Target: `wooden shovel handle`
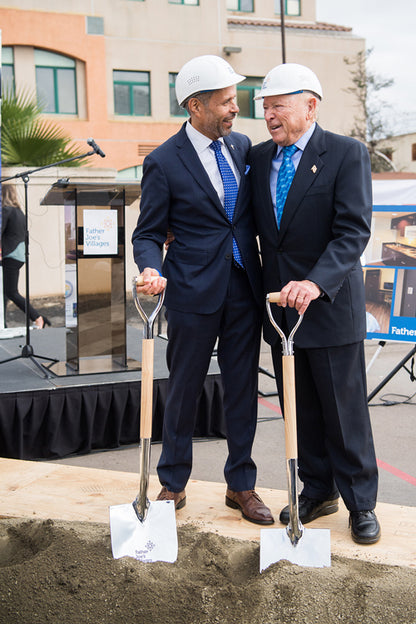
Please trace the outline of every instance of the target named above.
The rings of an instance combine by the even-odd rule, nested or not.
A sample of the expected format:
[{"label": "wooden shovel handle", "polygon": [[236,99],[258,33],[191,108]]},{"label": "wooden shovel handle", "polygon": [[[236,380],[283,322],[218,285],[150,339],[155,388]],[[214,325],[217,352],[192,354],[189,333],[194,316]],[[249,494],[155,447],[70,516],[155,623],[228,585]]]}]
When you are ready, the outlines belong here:
[{"label": "wooden shovel handle", "polygon": [[268,298],[270,302],[271,303],[275,303],[279,304],[280,302],[280,292],[273,292],[268,294]]},{"label": "wooden shovel handle", "polygon": [[282,356],[283,374],[284,406],[285,441],[286,459],[297,459],[297,434],[296,411],[295,371],[293,355]]},{"label": "wooden shovel handle", "polygon": [[[144,284],[144,280],[143,275],[140,275],[135,278],[136,286],[143,286]],[[157,275],[153,275],[149,278],[151,282],[159,278],[161,276]]]},{"label": "wooden shovel handle", "polygon": [[142,344],[142,365],[141,388],[141,401],[140,424],[140,438],[151,438],[152,434],[152,417],[153,395],[153,375],[154,353],[154,340],[153,339],[143,339]]}]

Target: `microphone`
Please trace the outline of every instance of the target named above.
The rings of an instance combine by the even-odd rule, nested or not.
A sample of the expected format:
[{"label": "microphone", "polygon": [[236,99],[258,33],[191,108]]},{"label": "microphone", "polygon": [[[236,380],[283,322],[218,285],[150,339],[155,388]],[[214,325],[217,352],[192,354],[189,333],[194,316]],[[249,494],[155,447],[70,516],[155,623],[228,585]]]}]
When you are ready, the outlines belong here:
[{"label": "microphone", "polygon": [[99,155],[103,158],[105,157],[105,154],[96,143],[93,138],[89,138],[87,141],[87,143],[91,146],[95,153]]}]

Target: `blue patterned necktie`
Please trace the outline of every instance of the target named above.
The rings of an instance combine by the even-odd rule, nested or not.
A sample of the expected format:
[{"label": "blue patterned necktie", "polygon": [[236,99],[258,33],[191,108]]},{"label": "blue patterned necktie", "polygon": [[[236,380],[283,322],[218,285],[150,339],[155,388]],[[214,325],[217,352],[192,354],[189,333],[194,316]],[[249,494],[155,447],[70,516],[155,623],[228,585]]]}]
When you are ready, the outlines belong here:
[{"label": "blue patterned necktie", "polygon": [[276,192],[276,217],[278,226],[280,229],[280,223],[284,207],[289,189],[296,171],[292,159],[293,154],[299,149],[294,145],[283,147],[283,160],[278,173]]},{"label": "blue patterned necktie", "polygon": [[[232,223],[235,205],[238,193],[238,184],[231,168],[221,150],[221,142],[217,140],[211,143],[209,147],[214,151],[217,163],[222,179],[224,190],[224,209],[228,220]],[[237,242],[233,236],[233,257],[235,261],[239,266],[243,267],[243,263],[240,251]]]}]

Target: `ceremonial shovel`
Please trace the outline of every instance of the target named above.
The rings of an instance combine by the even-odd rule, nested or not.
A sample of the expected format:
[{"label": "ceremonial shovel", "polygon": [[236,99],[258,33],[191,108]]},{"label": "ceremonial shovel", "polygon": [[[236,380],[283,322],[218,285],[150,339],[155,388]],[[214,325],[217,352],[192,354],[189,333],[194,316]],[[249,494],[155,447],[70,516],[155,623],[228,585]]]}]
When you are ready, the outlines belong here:
[{"label": "ceremonial shovel", "polygon": [[163,561],[172,563],[177,560],[178,547],[174,500],[150,502],[147,497],[149,474],[152,424],[153,380],[154,344],[153,335],[153,324],[162,306],[164,297],[164,290],[159,296],[158,303],[148,318],[140,303],[135,285],[143,282],[141,277],[133,278],[133,286],[132,290],[134,302],[144,322],[142,349],[141,407],[140,418],[140,437],[141,447],[140,470],[140,483],[139,492],[133,503],[119,505],[110,507],[110,528],[113,557],[117,559],[126,555],[145,562]]},{"label": "ceremonial shovel", "polygon": [[328,529],[305,529],[299,519],[297,477],[297,435],[296,412],[295,377],[293,346],[293,336],[303,320],[302,314],[287,338],[275,321],[271,312],[270,303],[278,303],[280,299],[280,293],[269,293],[266,298],[266,306],[271,323],[281,337],[283,354],[284,423],[285,427],[286,463],[287,472],[289,507],[289,523],[286,529],[261,529],[260,534],[260,572],[279,560],[286,560],[297,565],[313,567],[330,567],[331,563],[330,546],[330,533]]}]

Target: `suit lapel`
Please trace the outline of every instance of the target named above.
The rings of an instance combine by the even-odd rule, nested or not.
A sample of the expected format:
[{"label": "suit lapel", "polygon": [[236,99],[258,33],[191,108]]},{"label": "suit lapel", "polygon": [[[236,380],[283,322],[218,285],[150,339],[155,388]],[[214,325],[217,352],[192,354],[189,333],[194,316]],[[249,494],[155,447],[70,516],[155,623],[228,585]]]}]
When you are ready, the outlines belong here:
[{"label": "suit lapel", "polygon": [[198,155],[189,139],[187,137],[184,124],[177,136],[177,154],[183,164],[198,184],[224,216],[226,218],[225,212],[215,189],[212,184],[210,179],[203,166]]},{"label": "suit lapel", "polygon": [[236,219],[241,203],[240,199],[241,195],[239,194],[246,192],[244,186],[245,179],[246,171],[245,173],[246,162],[241,153],[241,149],[233,141],[232,136],[224,136],[224,142],[230,153],[233,161],[238,171],[240,176],[239,191],[235,205],[233,221]]},{"label": "suit lapel", "polygon": [[276,233],[276,238],[278,235],[278,231],[275,212],[270,191],[270,180],[271,164],[276,152],[277,146],[271,139],[264,146],[264,150],[258,158],[258,162],[256,164],[256,168],[258,172],[259,185],[255,192],[260,192],[262,204],[265,208],[264,214],[267,220],[267,226],[270,232],[275,231]]},{"label": "suit lapel", "polygon": [[245,174],[245,161],[241,155],[240,150],[229,136],[224,137],[224,141],[238,170],[241,177]]},{"label": "suit lapel", "polygon": [[297,210],[302,200],[310,186],[314,183],[323,167],[324,164],[320,156],[325,150],[325,145],[322,128],[317,126],[305,149],[299,164],[288,194],[283,213],[280,225],[279,238],[283,236],[290,222]]}]

